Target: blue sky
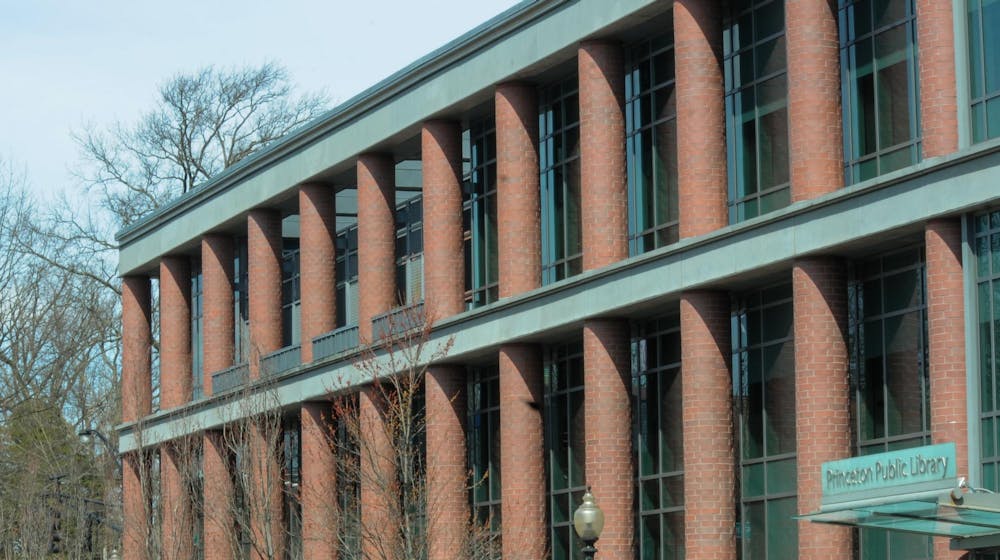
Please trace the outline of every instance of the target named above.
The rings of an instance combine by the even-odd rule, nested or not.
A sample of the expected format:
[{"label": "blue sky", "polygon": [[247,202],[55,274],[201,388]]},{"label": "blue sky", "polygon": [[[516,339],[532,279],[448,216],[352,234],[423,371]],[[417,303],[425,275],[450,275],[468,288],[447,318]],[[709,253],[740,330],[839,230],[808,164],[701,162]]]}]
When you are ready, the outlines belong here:
[{"label": "blue sky", "polygon": [[100,127],[118,120],[129,123],[155,103],[157,86],[171,76],[207,65],[226,67],[278,62],[287,68],[299,91],[325,90],[334,103],[342,102],[398,69],[515,4],[519,0],[347,0],[266,2],[255,0],[174,0],[167,2],[108,0],[0,0],[0,157],[25,170],[33,190],[44,195],[79,188],[70,171],[78,164],[78,151],[69,134],[89,123]]}]

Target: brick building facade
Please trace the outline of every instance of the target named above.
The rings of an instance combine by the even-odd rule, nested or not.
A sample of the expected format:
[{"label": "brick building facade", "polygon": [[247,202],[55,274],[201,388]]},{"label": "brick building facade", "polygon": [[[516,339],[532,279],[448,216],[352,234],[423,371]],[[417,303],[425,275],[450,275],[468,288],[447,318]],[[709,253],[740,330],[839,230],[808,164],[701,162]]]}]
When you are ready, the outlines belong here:
[{"label": "brick building facade", "polygon": [[[739,0],[537,0],[525,1],[237,165],[119,234],[123,321],[121,450],[124,455],[125,557],[146,560],[155,539],[164,558],[306,558],[401,557],[364,543],[364,531],[393,526],[394,513],[366,477],[347,485],[330,441],[338,431],[329,399],[354,395],[373,448],[386,450],[380,401],[354,364],[367,346],[398,334],[399,322],[417,311],[432,322],[428,343],[452,345],[427,370],[421,397],[426,404],[427,558],[457,559],[472,519],[485,522],[505,559],[581,558],[569,518],[590,485],[608,520],[598,546],[604,558],[957,558],[944,538],[798,522],[792,517],[820,508],[820,465],[825,461],[934,443],[956,443],[959,473],[976,486],[1000,490],[1000,230],[1000,9],[986,0]],[[226,534],[239,518],[233,478],[270,470],[281,482],[261,512],[247,512],[253,539],[271,530],[266,551]],[[253,460],[266,435],[261,428],[238,454],[225,445],[230,424],[263,398],[280,414],[278,459]],[[395,477],[393,461],[361,458],[362,471]],[[197,497],[182,483],[184,468],[198,472]],[[197,440],[197,456],[181,457],[179,440]],[[152,506],[162,520],[154,536],[146,513]],[[346,510],[359,512],[360,527],[343,522]]]}]

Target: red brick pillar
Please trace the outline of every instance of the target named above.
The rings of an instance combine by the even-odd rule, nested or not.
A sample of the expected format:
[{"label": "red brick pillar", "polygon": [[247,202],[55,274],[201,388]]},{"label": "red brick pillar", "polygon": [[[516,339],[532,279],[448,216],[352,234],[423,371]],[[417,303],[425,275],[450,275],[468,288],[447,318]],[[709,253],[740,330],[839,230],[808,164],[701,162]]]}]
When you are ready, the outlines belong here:
[{"label": "red brick pillar", "polygon": [[462,312],[464,308],[464,268],[461,168],[462,153],[461,142],[461,128],[458,123],[447,121],[429,121],[424,124],[422,132],[422,148],[424,235],[424,265],[425,309],[430,320],[437,320]]},{"label": "red brick pillar", "polygon": [[628,257],[628,229],[624,102],[624,54],[620,44],[606,41],[589,41],[581,44],[578,50],[579,100],[581,147],[581,185],[583,268],[589,270],[603,267]]},{"label": "red brick pillar", "polygon": [[532,560],[543,558],[547,548],[546,515],[546,490],[544,460],[543,419],[543,375],[541,355],[538,347],[524,344],[511,344],[500,348],[499,362],[501,473],[502,557],[511,560]]},{"label": "red brick pillar", "polygon": [[122,283],[122,421],[128,423],[136,420],[151,413],[151,348],[150,279],[145,276],[124,276]]},{"label": "red brick pillar", "polygon": [[162,543],[162,559],[167,560],[186,560],[193,557],[193,553],[190,480],[186,480],[188,466],[185,464],[193,458],[184,456],[183,450],[169,444],[160,445],[160,488],[162,503],[162,523],[161,527]]},{"label": "red brick pillar", "polygon": [[605,514],[605,526],[600,539],[600,553],[615,558],[634,558],[634,486],[625,482],[633,480],[635,475],[632,451],[630,343],[628,323],[622,320],[585,320],[583,331],[584,357],[584,396],[586,447],[586,479]]},{"label": "red brick pillar", "polygon": [[681,239],[706,234],[728,224],[724,94],[724,86],[722,72],[722,31],[720,0],[675,0],[673,8],[677,111],[679,215],[679,232]]},{"label": "red brick pillar", "polygon": [[837,0],[786,0],[786,29],[791,198],[792,202],[810,199],[842,188],[844,179],[843,163],[841,97],[841,82],[839,68],[839,46]]},{"label": "red brick pillar", "polygon": [[148,481],[148,470],[142,471],[146,467],[137,453],[130,453],[122,456],[123,486],[122,491],[124,532],[123,530],[123,558],[139,560],[150,560],[148,541],[149,535],[148,516],[146,505],[147,498],[143,488],[143,480]]},{"label": "red brick pillar", "polygon": [[162,411],[177,407],[190,401],[192,394],[191,317],[191,272],[189,259],[185,256],[167,256],[162,258],[160,266],[160,380],[161,387],[160,402]]},{"label": "red brick pillar", "polygon": [[299,191],[301,312],[301,362],[305,365],[313,360],[312,339],[333,330],[336,325],[336,302],[335,253],[336,222],[334,192],[327,185],[311,184],[301,186]]},{"label": "red brick pillar", "polygon": [[433,366],[427,369],[425,376],[426,442],[427,469],[428,560],[449,560],[460,558],[464,553],[463,547],[469,528],[470,509],[467,489],[468,481],[465,424],[466,413],[465,370],[458,366]]},{"label": "red brick pillar", "polygon": [[382,408],[383,404],[380,389],[368,385],[359,392],[359,417],[362,442],[360,451],[361,459],[361,474],[360,487],[362,558],[396,559],[395,553],[401,546],[398,521],[399,506],[396,456]]},{"label": "red brick pillar", "polygon": [[234,359],[234,319],[233,278],[234,270],[233,239],[228,235],[210,234],[203,237],[201,246],[202,280],[202,301],[203,323],[202,327],[203,349],[203,394],[207,397],[212,395],[212,374],[232,366]]},{"label": "red brick pillar", "polygon": [[953,18],[952,3],[939,0],[917,0],[916,4],[920,99],[920,119],[922,131],[922,151],[925,158],[935,157],[952,153],[958,149],[957,104],[954,23]]},{"label": "red brick pillar", "polygon": [[730,302],[727,294],[708,291],[690,291],[683,294],[680,302],[682,351],[682,380],[684,451],[685,521],[685,547],[687,560],[730,560],[736,557],[735,535],[734,452],[732,406],[730,319]]},{"label": "red brick pillar", "polygon": [[203,436],[203,472],[204,476],[203,499],[204,523],[203,528],[204,556],[205,560],[234,560],[234,548],[233,489],[231,475],[229,471],[229,456],[223,434],[215,431],[206,431]]},{"label": "red brick pillar", "polygon": [[[956,467],[958,476],[968,476],[967,385],[966,381],[965,338],[961,233],[961,221],[957,217],[930,220],[925,228],[927,297],[927,320],[928,326],[931,433],[933,444],[954,442],[956,447]],[[960,558],[963,554],[949,549],[949,539],[935,538],[935,558]]]},{"label": "red brick pillar", "polygon": [[495,96],[498,185],[498,230],[499,294],[501,298],[513,296],[539,287],[541,282],[541,253],[540,196],[538,150],[538,100],[535,86],[522,83],[505,83],[497,86]]},{"label": "red brick pillar", "polygon": [[260,366],[260,358],[280,348],[282,341],[281,274],[281,218],[277,211],[266,209],[250,210],[248,217],[248,262],[250,355],[249,366],[251,379],[258,379],[261,373]]},{"label": "red brick pillar", "polygon": [[[851,456],[850,435],[850,392],[848,378],[847,324],[847,287],[844,263],[834,258],[806,258],[797,261],[793,270],[794,323],[795,343],[795,384],[798,510],[802,514],[817,511],[821,503],[821,463]],[[798,523],[798,538],[800,558],[848,558],[851,554],[851,530],[847,528],[815,523]]]},{"label": "red brick pillar", "polygon": [[373,342],[372,318],[395,307],[396,301],[395,240],[395,188],[394,163],[391,155],[369,153],[358,156],[357,171],[359,254],[359,311],[358,315],[359,337],[363,344]]},{"label": "red brick pillar", "polygon": [[305,402],[301,408],[301,484],[300,488],[301,506],[303,559],[307,560],[320,559],[328,560],[337,558],[338,531],[337,500],[337,485],[336,481],[337,467],[334,443],[331,436],[330,423],[332,408],[328,402]]},{"label": "red brick pillar", "polygon": [[265,418],[261,422],[252,424],[249,429],[250,485],[249,509],[250,513],[250,530],[252,535],[251,560],[267,560],[283,558],[287,529],[284,523],[283,503],[285,490],[281,466],[279,462],[279,449],[281,433],[279,420],[272,418]]}]

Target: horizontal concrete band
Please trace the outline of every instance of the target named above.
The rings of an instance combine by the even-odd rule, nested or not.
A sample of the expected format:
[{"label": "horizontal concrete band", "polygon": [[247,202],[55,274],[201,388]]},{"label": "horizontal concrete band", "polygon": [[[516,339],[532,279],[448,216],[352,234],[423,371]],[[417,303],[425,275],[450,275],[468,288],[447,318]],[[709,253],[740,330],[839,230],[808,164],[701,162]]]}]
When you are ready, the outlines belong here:
[{"label": "horizontal concrete band", "polygon": [[[644,309],[674,301],[685,290],[723,284],[737,276],[745,278],[787,268],[795,258],[818,253],[834,254],[848,250],[853,243],[920,231],[926,219],[978,209],[1000,200],[1000,140],[949,156],[927,161],[917,166],[782,209],[762,217],[695,238],[472,311],[438,323],[428,342],[428,357],[434,347],[453,341],[446,360],[458,362],[493,352],[501,345],[580,328],[584,319],[602,316],[626,316],[640,307]],[[137,431],[135,423],[121,426],[120,450],[125,451],[158,443],[201,429],[216,427],[262,409],[259,405],[284,406],[326,397],[329,393],[371,381],[362,377],[354,365],[357,355],[335,361],[306,364],[271,382],[254,406],[244,399],[221,396],[148,417]]]},{"label": "horizontal concrete band", "polygon": [[614,25],[621,25],[646,8],[661,12],[670,10],[670,4],[654,0],[545,0],[532,3],[526,2],[440,49],[291,135],[229,169],[216,178],[120,234],[119,273],[123,275],[152,270],[161,255],[193,247],[203,234],[238,219],[248,211],[291,195],[291,189],[320,175],[349,171],[358,153],[376,150],[418,134],[420,124],[449,110],[459,111],[467,105],[490,100],[496,83],[527,76],[537,69],[574,56],[578,42]]}]

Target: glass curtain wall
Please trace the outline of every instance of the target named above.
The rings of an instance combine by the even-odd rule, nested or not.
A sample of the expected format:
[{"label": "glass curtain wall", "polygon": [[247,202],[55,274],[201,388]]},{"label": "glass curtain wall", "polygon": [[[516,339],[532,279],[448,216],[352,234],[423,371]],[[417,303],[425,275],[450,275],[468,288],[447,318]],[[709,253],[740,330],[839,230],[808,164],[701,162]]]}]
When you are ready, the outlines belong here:
[{"label": "glass curtain wall", "polygon": [[845,163],[845,180],[849,184],[861,181],[914,164],[920,160],[919,89],[916,57],[917,49],[915,8],[913,0],[841,0],[839,11],[841,54]]},{"label": "glass curtain wall", "polygon": [[665,34],[631,47],[628,54],[628,63],[625,84],[626,106],[626,137],[629,198],[629,243],[630,255],[637,255],[678,241],[678,204],[676,106],[673,41],[672,34]]},{"label": "glass curtain wall", "polygon": [[1000,136],[1000,0],[967,0],[969,73],[970,85],[972,142],[979,142]]},{"label": "glass curtain wall", "polygon": [[[929,382],[927,369],[925,275],[923,247],[915,247],[880,256],[854,265],[853,277],[849,289],[849,318],[852,353],[851,363],[856,412],[854,429],[857,455],[866,455],[930,444]],[[866,559],[929,559],[933,557],[930,537],[870,529],[860,529],[860,557]]]},{"label": "glass curtain wall", "polygon": [[580,273],[582,268],[581,193],[578,81],[575,75],[569,79],[541,90],[541,105],[539,117],[539,146],[542,246],[542,284],[549,284]]},{"label": "glass curtain wall", "polygon": [[981,441],[980,452],[982,464],[982,486],[994,491],[1000,491],[1000,453],[998,443],[1000,432],[1000,210],[975,217],[974,242],[976,261],[979,375],[980,379],[980,427]]},{"label": "glass curtain wall", "polygon": [[674,315],[665,318],[650,320],[637,325],[631,347],[635,422],[638,509],[637,540],[638,557],[642,560],[679,560],[684,558],[684,510],[681,351],[679,316]]},{"label": "glass curtain wall", "polygon": [[471,124],[463,133],[462,139],[463,159],[463,211],[465,266],[465,293],[466,309],[472,309],[496,301],[498,296],[497,179],[495,125],[492,117]]},{"label": "glass curtain wall", "polygon": [[336,320],[337,327],[357,324],[358,320],[358,225],[353,225],[338,232],[335,242],[336,246]]},{"label": "glass curtain wall", "polygon": [[582,558],[579,542],[572,525],[572,516],[586,490],[585,475],[585,427],[583,381],[583,355],[582,342],[546,347],[544,375],[546,426],[546,447],[548,458],[548,473],[550,541],[552,560],[574,560]]},{"label": "glass curtain wall", "polygon": [[246,237],[237,237],[234,243],[234,284],[233,288],[234,320],[234,364],[247,364],[250,355],[249,322],[249,309],[248,260],[248,243]]},{"label": "glass curtain wall", "polygon": [[783,0],[734,0],[731,12],[723,27],[725,96],[727,139],[729,221],[734,224],[786,206],[790,203],[789,174],[786,54]]},{"label": "glass curtain wall", "polygon": [[396,261],[396,273],[398,304],[402,306],[413,305],[423,300],[423,247],[422,224],[422,197],[418,196],[397,206],[395,214],[397,232],[395,249]]},{"label": "glass curtain wall", "polygon": [[470,368],[469,373],[468,410],[468,440],[469,463],[472,480],[470,486],[470,500],[475,521],[480,527],[488,527],[488,544],[483,551],[489,556],[476,556],[478,560],[499,560],[501,529],[500,417],[499,396],[499,371],[497,366]]},{"label": "glass curtain wall", "polygon": [[192,260],[191,295],[190,313],[191,321],[191,345],[192,367],[192,398],[196,400],[203,397],[203,333],[202,329],[203,319],[203,278],[200,260]]},{"label": "glass curtain wall", "polygon": [[282,280],[282,347],[294,346],[300,343],[301,290],[300,275],[300,253],[298,237],[285,237],[282,241],[282,262],[281,266]]},{"label": "glass curtain wall", "polygon": [[792,289],[790,284],[783,284],[744,295],[732,319],[733,360],[733,386],[739,462],[737,485],[739,498],[737,538],[741,559],[791,559],[797,557],[797,521],[791,517],[797,514],[796,481],[796,434],[794,345]]},{"label": "glass curtain wall", "polygon": [[296,414],[284,419],[282,430],[282,451],[281,456],[283,461],[284,521],[288,536],[288,548],[284,557],[289,560],[298,560],[303,557],[302,538],[301,507],[301,430],[300,419]]}]

